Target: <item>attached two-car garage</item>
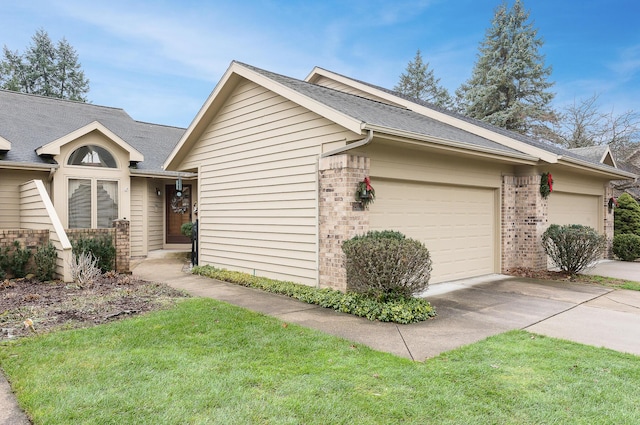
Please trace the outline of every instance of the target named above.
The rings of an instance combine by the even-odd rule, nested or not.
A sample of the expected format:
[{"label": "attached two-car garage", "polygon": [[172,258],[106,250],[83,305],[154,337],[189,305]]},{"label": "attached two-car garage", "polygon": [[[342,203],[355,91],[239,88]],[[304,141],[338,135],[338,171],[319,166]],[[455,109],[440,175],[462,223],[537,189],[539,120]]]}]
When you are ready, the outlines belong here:
[{"label": "attached two-car garage", "polygon": [[414,182],[403,180],[375,179],[376,201],[371,207],[370,220],[370,230],[394,229],[423,242],[431,252],[433,264],[431,283],[441,282],[493,273],[497,272],[497,189]]}]

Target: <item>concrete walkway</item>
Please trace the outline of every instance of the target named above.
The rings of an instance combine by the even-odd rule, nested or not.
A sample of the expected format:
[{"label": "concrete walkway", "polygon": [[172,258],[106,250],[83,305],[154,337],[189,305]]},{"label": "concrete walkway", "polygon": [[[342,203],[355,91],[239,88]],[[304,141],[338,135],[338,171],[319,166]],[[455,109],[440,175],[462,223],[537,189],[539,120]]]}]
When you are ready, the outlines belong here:
[{"label": "concrete walkway", "polygon": [[435,356],[445,351],[513,329],[522,329],[551,336],[640,355],[640,292],[617,290],[596,286],[567,283],[559,283],[494,275],[486,278],[432,285],[425,295],[436,308],[438,315],[434,320],[409,325],[375,322],[304,303],[285,297],[185,273],[178,259],[147,259],[135,267],[133,274],[147,280],[165,282],[173,287],[183,289],[197,296],[210,297],[278,318],[289,323],[295,323],[363,344],[375,349],[419,361]]},{"label": "concrete walkway", "polygon": [[[483,278],[432,285],[425,295],[437,309],[438,317],[426,322],[408,325],[375,322],[300,302],[289,298],[202,277],[183,272],[183,261],[174,256],[150,258],[136,264],[133,273],[143,279],[166,283],[173,287],[185,290],[196,296],[209,297],[344,338],[377,350],[420,361],[450,350],[509,330],[518,329],[640,355],[640,292],[610,289],[602,287],[567,283],[558,283],[494,275]],[[0,374],[0,424],[22,425],[31,423],[17,405],[6,379]],[[608,261],[600,263],[588,273],[640,281],[640,263],[625,263]]]}]

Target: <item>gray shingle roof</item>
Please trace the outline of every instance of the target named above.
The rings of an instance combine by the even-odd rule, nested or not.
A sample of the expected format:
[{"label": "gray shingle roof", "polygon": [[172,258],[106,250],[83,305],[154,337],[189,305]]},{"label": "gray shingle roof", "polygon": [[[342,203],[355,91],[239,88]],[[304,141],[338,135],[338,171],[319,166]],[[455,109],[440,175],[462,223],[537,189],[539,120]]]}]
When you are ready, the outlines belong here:
[{"label": "gray shingle roof", "polygon": [[569,149],[570,152],[574,153],[589,159],[591,161],[596,162],[600,162],[602,158],[605,154],[607,152],[608,146],[604,145],[605,146],[593,146]]},{"label": "gray shingle roof", "polygon": [[504,152],[506,154],[522,154],[521,152],[477,135],[473,134],[454,126],[449,125],[402,107],[398,107],[365,98],[278,74],[238,62],[243,66],[325,105],[337,111],[368,124],[414,133],[467,144],[471,146],[491,149]]},{"label": "gray shingle roof", "polygon": [[11,150],[4,155],[0,155],[0,164],[4,161],[23,163],[47,163],[47,159],[36,154],[35,150],[95,121],[100,123],[144,155],[144,161],[138,164],[138,169],[153,171],[161,171],[163,162],[180,139],[186,129],[135,121],[122,109],[18,93],[12,91],[0,90],[0,136],[11,142]]},{"label": "gray shingle roof", "polygon": [[586,160],[598,168],[605,169],[613,169],[610,166],[600,163],[600,158],[594,159],[590,156],[586,156],[544,141],[534,139],[525,135],[492,125],[483,121],[477,120],[421,100],[372,84],[336,73],[332,71],[328,71],[351,80],[417,104],[440,112],[496,133],[527,144],[547,151],[554,154],[581,160]]}]

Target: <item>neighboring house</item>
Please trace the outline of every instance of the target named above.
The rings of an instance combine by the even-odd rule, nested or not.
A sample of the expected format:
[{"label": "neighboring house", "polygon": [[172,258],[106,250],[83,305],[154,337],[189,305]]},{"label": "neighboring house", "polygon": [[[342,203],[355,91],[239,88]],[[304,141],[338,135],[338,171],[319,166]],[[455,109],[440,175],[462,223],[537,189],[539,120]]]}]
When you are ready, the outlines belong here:
[{"label": "neighboring house", "polygon": [[623,160],[616,161],[613,156],[608,145],[601,145],[579,148],[573,148],[568,150],[572,152],[585,157],[592,161],[612,166],[636,175],[635,179],[620,180],[612,181],[611,184],[613,191],[612,195],[615,199],[625,192],[640,201],[640,182],[637,180],[640,173],[640,150],[638,150],[627,158]]},{"label": "neighboring house", "polygon": [[[609,181],[634,178],[633,174],[596,160],[409,99],[396,93],[316,67],[304,82],[233,61],[164,165],[165,169],[199,174],[200,264],[207,264],[300,283],[345,289],[346,283],[341,242],[366,230],[396,229],[425,243],[433,257],[432,283],[502,272],[515,267],[546,268],[547,260],[540,243],[542,233],[551,223],[588,225],[612,238],[613,216],[606,207],[611,194]],[[355,200],[356,186],[369,175],[377,197],[367,210]],[[540,193],[541,173],[552,173],[554,190],[546,200]]]},{"label": "neighboring house", "polygon": [[[0,229],[14,229],[27,228],[41,224],[32,219],[31,202],[26,200],[28,189],[24,184],[31,181],[41,181],[47,200],[36,205],[52,205],[58,222],[65,229],[94,228],[110,228],[116,218],[130,220],[130,256],[147,256],[148,251],[173,247],[187,247],[190,241],[180,234],[180,226],[191,219],[191,208],[196,199],[196,181],[193,174],[163,171],[162,164],[183,134],[184,129],[134,121],[126,112],[120,109],[0,90],[0,197],[2,204],[0,211]],[[182,181],[184,197],[176,197],[176,179]]]},{"label": "neighboring house", "polygon": [[614,195],[616,198],[626,192],[640,202],[640,181],[638,177],[640,174],[640,149],[638,149],[630,156],[622,161],[619,161],[618,165],[620,169],[636,174],[635,180],[613,181]]}]

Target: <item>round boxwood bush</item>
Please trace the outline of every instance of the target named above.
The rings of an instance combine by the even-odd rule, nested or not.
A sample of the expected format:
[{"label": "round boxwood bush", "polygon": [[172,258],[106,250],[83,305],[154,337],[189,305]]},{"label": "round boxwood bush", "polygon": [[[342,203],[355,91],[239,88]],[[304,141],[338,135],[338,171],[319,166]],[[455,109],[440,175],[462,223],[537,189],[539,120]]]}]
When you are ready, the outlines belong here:
[{"label": "round boxwood bush", "polygon": [[343,243],[342,249],[346,256],[347,290],[353,292],[360,293],[379,300],[389,300],[399,298],[409,298],[427,289],[432,267],[432,263],[428,249],[420,242],[414,239],[406,238],[402,233],[393,231],[373,231],[361,236],[357,236]]},{"label": "round boxwood bush", "polygon": [[542,239],[542,243],[546,254],[550,256],[552,260],[561,270],[574,274],[586,268],[599,259],[604,249],[606,240],[605,235],[599,235],[594,229],[587,226],[574,224],[561,226],[553,223],[544,233]]},{"label": "round boxwood bush", "polygon": [[620,259],[624,261],[634,261],[640,257],[640,236],[633,234],[621,234],[615,236],[613,240],[613,253]]}]

